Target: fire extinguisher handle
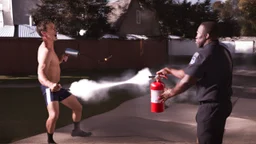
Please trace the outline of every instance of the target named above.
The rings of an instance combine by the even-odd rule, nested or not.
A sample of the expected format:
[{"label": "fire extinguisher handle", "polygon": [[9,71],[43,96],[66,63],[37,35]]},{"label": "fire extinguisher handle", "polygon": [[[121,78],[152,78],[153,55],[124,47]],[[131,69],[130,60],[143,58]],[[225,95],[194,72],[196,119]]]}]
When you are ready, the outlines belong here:
[{"label": "fire extinguisher handle", "polygon": [[153,76],[149,76],[149,78],[159,79],[162,78],[158,75],[151,75]]},{"label": "fire extinguisher handle", "polygon": [[160,80],[161,82],[161,77],[158,75],[152,75],[154,76],[150,76],[148,77],[154,79],[159,82]]}]

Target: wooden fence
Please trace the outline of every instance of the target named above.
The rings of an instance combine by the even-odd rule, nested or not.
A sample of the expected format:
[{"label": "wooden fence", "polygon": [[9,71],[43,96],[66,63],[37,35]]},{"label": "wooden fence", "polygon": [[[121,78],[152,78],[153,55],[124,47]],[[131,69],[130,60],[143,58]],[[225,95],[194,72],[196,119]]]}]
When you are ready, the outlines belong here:
[{"label": "wooden fence", "polygon": [[[61,65],[62,69],[67,70],[73,70],[78,71],[98,69],[137,69],[145,67],[151,67],[158,66],[167,62],[168,52],[167,40],[134,40],[130,41],[126,40],[112,40],[106,39],[104,40],[59,40],[55,42],[55,50],[58,55],[60,55],[64,52],[66,48],[70,48],[78,50],[82,54],[78,57],[70,57],[68,61]],[[0,74],[37,74],[37,52],[38,48],[42,41],[39,39],[26,39],[4,38],[0,38]],[[101,60],[111,55],[113,56],[107,62],[103,63],[98,63],[98,60]]]}]

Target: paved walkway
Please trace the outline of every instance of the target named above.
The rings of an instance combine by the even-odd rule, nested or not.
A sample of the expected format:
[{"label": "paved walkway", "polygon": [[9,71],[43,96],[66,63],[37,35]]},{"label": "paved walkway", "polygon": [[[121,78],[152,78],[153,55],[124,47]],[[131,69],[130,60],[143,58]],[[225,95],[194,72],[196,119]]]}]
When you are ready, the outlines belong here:
[{"label": "paved walkway", "polygon": [[[93,136],[84,138],[77,137],[73,138],[69,135],[74,125],[71,124],[56,130],[54,137],[58,143],[78,143],[101,144],[119,143],[126,144],[134,143],[153,144],[157,143],[162,144],[194,144],[196,139],[196,129],[195,116],[197,109],[197,105],[181,103],[169,103],[168,108],[162,113],[158,114],[150,112],[150,97],[149,95],[143,96],[127,101],[115,109],[106,113],[91,117],[82,121],[81,125],[84,130],[93,132]],[[224,144],[256,144],[256,101],[255,96],[256,90],[254,91],[256,75],[256,69],[241,68],[235,68],[234,75],[235,76],[234,81],[234,88],[235,92],[232,98],[233,106],[233,110],[231,116],[227,119],[226,131],[224,137]],[[14,143],[46,143],[46,134],[42,133],[16,142]]]},{"label": "paved walkway", "polygon": [[[69,135],[74,125],[69,125],[56,130],[55,137],[56,141],[60,143],[80,143],[99,144],[122,143],[122,144],[135,143],[151,144],[155,143],[170,144],[189,144],[195,143],[196,131],[195,115],[197,110],[197,105],[172,103],[169,106],[163,113],[156,114],[150,112],[150,101],[149,96],[144,96],[130,100],[124,103],[115,109],[106,113],[88,118],[88,119],[83,120],[81,125],[84,130],[93,132],[92,137],[82,138],[77,137],[73,138]],[[224,140],[224,144],[255,144],[256,142],[256,100],[232,98],[233,103],[238,99],[234,107],[232,114],[228,119],[226,127],[226,131]],[[15,142],[16,143],[45,143],[46,137],[45,133],[37,135]]]}]

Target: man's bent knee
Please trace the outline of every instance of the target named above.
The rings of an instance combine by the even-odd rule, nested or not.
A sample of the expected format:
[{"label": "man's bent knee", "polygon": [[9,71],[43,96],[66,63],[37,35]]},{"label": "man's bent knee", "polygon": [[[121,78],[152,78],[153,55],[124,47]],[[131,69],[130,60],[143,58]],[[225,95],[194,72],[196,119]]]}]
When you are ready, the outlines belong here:
[{"label": "man's bent knee", "polygon": [[62,101],[62,105],[63,104],[71,109],[73,109],[71,110],[77,113],[82,112],[82,106],[80,102],[79,102],[75,96],[71,95],[70,96]]},{"label": "man's bent knee", "polygon": [[50,113],[48,119],[52,120],[53,121],[57,121],[59,116],[59,115],[55,113],[51,113],[51,115]]},{"label": "man's bent knee", "polygon": [[80,103],[72,110],[77,113],[81,113],[82,111],[82,105]]}]

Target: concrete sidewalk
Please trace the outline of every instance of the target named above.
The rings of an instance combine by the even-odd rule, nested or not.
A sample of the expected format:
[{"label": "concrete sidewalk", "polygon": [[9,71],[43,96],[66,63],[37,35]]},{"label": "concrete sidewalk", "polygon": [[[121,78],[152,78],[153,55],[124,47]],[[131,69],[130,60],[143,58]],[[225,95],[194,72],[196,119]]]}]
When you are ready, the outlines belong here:
[{"label": "concrete sidewalk", "polygon": [[[196,126],[195,117],[197,110],[197,105],[181,103],[171,103],[165,112],[157,114],[150,112],[150,96],[148,95],[127,101],[115,109],[105,113],[91,117],[82,121],[81,125],[84,130],[93,132],[93,136],[84,138],[76,137],[74,138],[69,135],[73,128],[72,124],[56,130],[54,137],[57,143],[77,143],[100,144],[120,143],[124,144],[132,143],[155,144],[155,143],[168,144],[194,144],[196,140]],[[234,75],[233,84],[234,94],[232,98],[233,106],[233,110],[231,116],[227,119],[226,131],[224,137],[224,144],[256,144],[256,90],[256,68],[252,67],[251,68],[245,67],[236,67],[234,70]],[[46,143],[46,133],[42,133],[16,142],[14,143]],[[177,96],[182,98],[185,94],[182,96]]]},{"label": "concrete sidewalk", "polygon": [[[91,117],[82,121],[81,125],[84,130],[93,132],[93,136],[84,138],[77,137],[73,138],[70,135],[73,125],[72,124],[56,130],[54,137],[57,143],[80,143],[99,144],[122,143],[124,144],[129,143],[136,143],[151,144],[155,143],[170,144],[189,144],[195,143],[196,137],[196,129],[195,116],[198,105],[173,103],[162,113],[157,114],[150,112],[150,96],[143,96],[128,101],[113,110],[103,114]],[[256,119],[255,115],[256,111],[256,100],[232,97],[233,104],[236,100],[233,111],[227,122],[225,135],[224,138],[224,144],[256,144]],[[44,133],[15,142],[16,143],[46,143],[46,134]]]}]

